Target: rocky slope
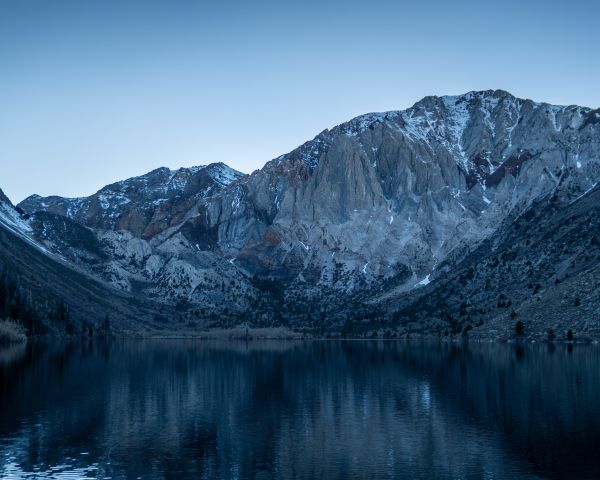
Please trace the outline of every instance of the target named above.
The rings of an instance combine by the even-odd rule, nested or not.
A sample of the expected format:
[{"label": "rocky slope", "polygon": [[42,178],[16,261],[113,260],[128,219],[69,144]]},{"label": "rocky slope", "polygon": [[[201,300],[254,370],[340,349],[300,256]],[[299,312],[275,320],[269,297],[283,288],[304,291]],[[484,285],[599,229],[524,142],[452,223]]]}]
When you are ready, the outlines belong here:
[{"label": "rocky slope", "polygon": [[250,313],[254,322],[342,323],[350,308],[363,313],[374,304],[368,296],[383,289],[388,298],[411,298],[421,287],[438,282],[483,244],[524,213],[533,211],[550,198],[559,211],[600,181],[600,111],[576,106],[555,106],[516,98],[504,91],[484,91],[452,97],[426,97],[407,110],[365,115],[323,132],[295,150],[272,161],[251,175],[242,176],[221,164],[173,172],[162,168],[146,175],[114,184],[85,199],[29,197],[18,206],[29,215],[27,223],[36,242],[77,264],[79,268],[137,296],[154,298],[183,310],[242,317]]},{"label": "rocky slope", "polygon": [[[0,318],[7,318],[15,321],[26,328],[28,334],[66,334],[103,335],[118,332],[133,334],[158,334],[165,329],[164,316],[176,317],[171,309],[151,300],[136,298],[128,293],[111,288],[101,281],[87,274],[59,255],[49,251],[35,241],[29,221],[20,214],[0,191]],[[184,330],[185,325],[178,325]]]},{"label": "rocky slope", "polygon": [[514,335],[516,322],[523,322],[525,336],[541,339],[552,338],[565,339],[569,328],[580,338],[600,338],[600,292],[597,287],[600,276],[600,187],[596,187],[565,205],[556,195],[542,199],[518,217],[506,220],[494,235],[488,238],[458,263],[446,262],[439,267],[438,279],[427,286],[400,297],[384,292],[369,299],[374,309],[382,312],[386,318],[378,327],[406,333],[467,334],[472,337],[510,337]]}]

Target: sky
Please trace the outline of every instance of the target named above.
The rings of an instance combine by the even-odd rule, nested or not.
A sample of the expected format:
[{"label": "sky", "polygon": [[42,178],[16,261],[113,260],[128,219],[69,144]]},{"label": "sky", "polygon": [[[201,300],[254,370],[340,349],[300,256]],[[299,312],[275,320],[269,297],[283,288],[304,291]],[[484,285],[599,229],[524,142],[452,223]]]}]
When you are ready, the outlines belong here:
[{"label": "sky", "polygon": [[600,106],[600,2],[595,0],[397,1],[207,1],[163,0],[127,1],[0,0],[0,187],[16,203],[31,194],[73,196],[90,195],[107,184],[164,166],[172,168],[221,162],[248,173],[330,127],[367,112],[405,109],[426,95],[460,94],[468,91],[501,88],[518,96],[558,104],[577,104],[596,108]]}]

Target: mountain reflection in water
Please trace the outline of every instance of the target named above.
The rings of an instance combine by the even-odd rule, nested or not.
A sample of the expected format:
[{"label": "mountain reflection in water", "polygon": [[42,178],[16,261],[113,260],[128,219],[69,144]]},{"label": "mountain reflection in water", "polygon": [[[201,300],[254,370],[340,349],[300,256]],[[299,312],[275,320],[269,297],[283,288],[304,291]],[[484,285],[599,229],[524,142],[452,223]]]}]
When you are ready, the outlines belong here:
[{"label": "mountain reflection in water", "polygon": [[341,478],[600,478],[600,348],[593,346],[536,345],[523,347],[494,344],[460,345],[373,341],[315,342],[91,341],[80,343],[36,343],[0,353],[0,478]]}]

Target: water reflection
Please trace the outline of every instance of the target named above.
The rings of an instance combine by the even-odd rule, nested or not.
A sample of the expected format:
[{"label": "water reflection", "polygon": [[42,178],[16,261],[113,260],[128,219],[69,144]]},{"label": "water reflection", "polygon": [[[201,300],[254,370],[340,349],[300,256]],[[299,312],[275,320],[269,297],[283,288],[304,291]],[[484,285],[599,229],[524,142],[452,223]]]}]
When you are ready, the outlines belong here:
[{"label": "water reflection", "polygon": [[466,346],[389,342],[142,342],[94,342],[75,344],[34,344],[0,362],[0,478],[66,478],[70,477],[155,478],[600,478],[600,409],[597,402],[600,391],[599,348],[578,346],[570,353],[563,345],[516,348],[509,345],[474,345]]}]

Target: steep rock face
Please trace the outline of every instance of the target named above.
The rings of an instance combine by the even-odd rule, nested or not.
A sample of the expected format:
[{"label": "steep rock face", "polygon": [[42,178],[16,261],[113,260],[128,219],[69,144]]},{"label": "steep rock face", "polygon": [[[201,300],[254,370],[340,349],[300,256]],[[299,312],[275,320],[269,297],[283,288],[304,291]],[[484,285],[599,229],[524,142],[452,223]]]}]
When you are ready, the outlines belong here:
[{"label": "steep rock face", "polygon": [[301,281],[306,274],[317,272],[318,282],[332,284],[332,273],[339,264],[354,280],[344,277],[341,289],[382,279],[409,268],[412,273],[407,289],[427,275],[450,254],[473,245],[487,237],[508,214],[516,215],[537,199],[555,191],[568,200],[593,186],[599,177],[598,112],[579,107],[558,107],[515,98],[503,91],[472,92],[458,97],[427,97],[406,111],[366,115],[322,133],[296,150],[267,164],[264,169],[240,180],[235,186],[206,201],[206,214],[192,218],[180,231],[189,238],[212,238],[208,247],[240,261],[241,267],[253,273],[275,273],[282,271]]},{"label": "steep rock face", "polygon": [[467,253],[493,234],[502,223],[517,217],[540,199],[550,195],[565,205],[596,185],[600,177],[600,112],[578,106],[560,107],[518,99],[503,91],[484,91],[452,97],[426,97],[408,110],[364,115],[324,132],[295,150],[272,161],[251,175],[223,174],[223,181],[217,181],[210,167],[174,172],[162,168],[142,177],[114,184],[85,199],[71,199],[31,197],[18,206],[37,217],[41,211],[65,216],[93,231],[100,249],[92,242],[67,245],[40,221],[35,229],[36,238],[71,258],[93,258],[82,266],[123,289],[173,302],[183,301],[209,308],[243,312],[261,295],[255,279],[276,278],[284,285],[284,295],[311,299],[327,288],[349,295],[374,286],[391,284],[396,295],[437,279],[440,264],[458,263]]}]

